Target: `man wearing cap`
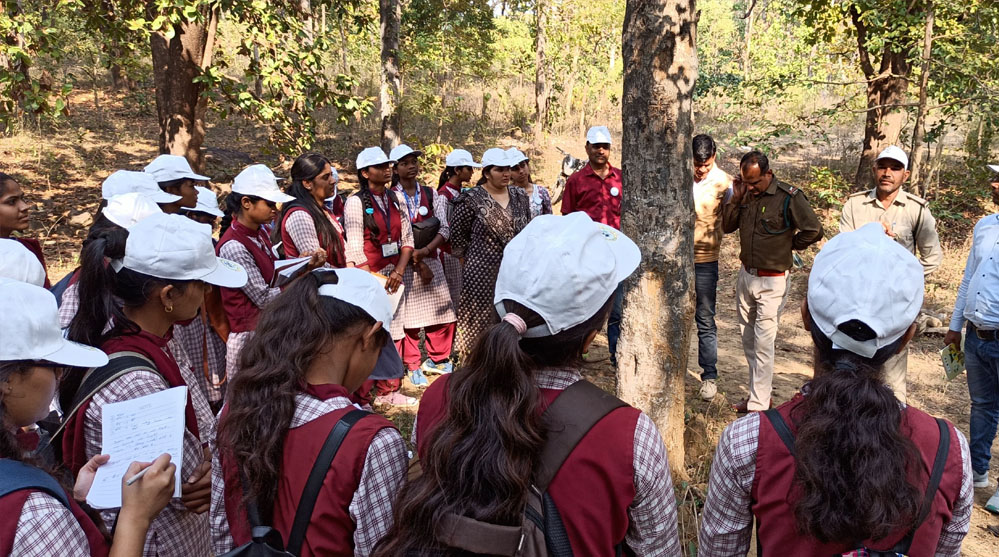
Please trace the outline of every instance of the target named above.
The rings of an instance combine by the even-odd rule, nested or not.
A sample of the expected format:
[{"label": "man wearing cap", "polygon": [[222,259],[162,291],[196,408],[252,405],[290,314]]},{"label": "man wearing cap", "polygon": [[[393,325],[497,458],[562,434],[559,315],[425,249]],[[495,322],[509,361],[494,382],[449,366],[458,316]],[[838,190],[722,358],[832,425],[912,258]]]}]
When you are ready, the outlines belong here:
[{"label": "man wearing cap", "polygon": [[741,157],[740,176],[733,182],[733,195],[723,206],[723,230],[727,233],[739,230],[741,250],[740,255],[741,264],[736,285],[737,307],[743,347],[750,371],[749,396],[734,407],[739,412],[767,410],[771,405],[771,399],[775,344],[780,314],[786,295],[793,258],[792,250],[802,250],[820,240],[823,234],[821,224],[801,190],[777,179],[770,168],[768,158],[760,151],[752,151]]},{"label": "man wearing cap", "polygon": [[165,192],[182,197],[177,202],[161,205],[164,213],[177,213],[182,208],[192,208],[196,206],[197,200],[197,192],[194,187],[199,182],[209,182],[210,177],[195,173],[185,157],[177,155],[164,154],[159,156],[144,168],[144,172],[153,176],[161,189]]},{"label": "man wearing cap", "polygon": [[[593,221],[605,224],[620,230],[621,201],[623,195],[622,176],[621,171],[609,164],[609,155],[612,141],[608,128],[604,126],[593,126],[587,131],[585,148],[589,163],[569,177],[566,183],[561,204],[561,215],[567,215],[578,210],[587,213]],[[613,307],[607,326],[608,342],[612,365],[616,365],[616,348],[620,332],[620,324],[623,300],[623,290],[619,287],[615,294]]]},{"label": "man wearing cap", "polygon": [[[852,231],[870,222],[880,222],[888,234],[918,258],[927,276],[942,263],[943,253],[935,226],[935,221],[925,200],[902,189],[902,184],[909,178],[908,159],[904,151],[896,146],[888,146],[877,158],[874,165],[873,177],[875,187],[869,190],[852,194],[843,206],[840,223],[840,232]],[[885,362],[885,379],[902,402],[906,402],[906,380],[908,347]]]},{"label": "man wearing cap", "polygon": [[[944,345],[961,346],[961,332],[967,321],[964,351],[968,386],[971,402],[970,429],[970,447],[974,484],[975,489],[989,487],[988,473],[992,446],[999,424],[999,212],[979,219],[973,231],[973,242],[957,297],[948,332],[944,338]],[[999,167],[990,182],[993,203],[999,206]],[[986,509],[999,514],[999,491],[987,502]]]},{"label": "man wearing cap", "polygon": [[723,232],[721,220],[723,203],[732,196],[732,177],[716,165],[716,145],[711,136],[702,134],[694,137],[692,143],[693,151],[695,218],[694,238],[695,288],[696,297],[695,318],[698,334],[698,364],[702,368],[700,393],[701,399],[710,400],[717,394],[717,330],[715,320],[718,274],[718,263]]}]

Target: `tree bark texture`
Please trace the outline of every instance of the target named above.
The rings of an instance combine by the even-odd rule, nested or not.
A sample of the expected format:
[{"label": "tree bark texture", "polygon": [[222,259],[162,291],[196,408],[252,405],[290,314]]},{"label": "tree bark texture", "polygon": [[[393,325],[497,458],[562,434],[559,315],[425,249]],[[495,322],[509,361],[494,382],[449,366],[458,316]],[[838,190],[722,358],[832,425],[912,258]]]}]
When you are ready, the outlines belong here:
[{"label": "tree bark texture", "polygon": [[206,24],[186,22],[176,26],[174,35],[169,41],[161,31],[151,35],[151,46],[158,119],[160,124],[159,145],[160,153],[186,156],[195,172],[203,170],[202,146],[205,138],[204,116],[207,108],[207,100],[201,97],[202,87],[192,81],[200,72],[210,64],[218,21],[218,11],[212,11]]},{"label": "tree bark texture", "polygon": [[918,188],[919,195],[926,196],[926,189],[922,179],[924,172],[924,163],[927,152],[927,146],[925,141],[927,106],[927,89],[928,85],[932,52],[934,19],[933,1],[929,0],[926,7],[927,13],[924,34],[919,91],[919,97],[916,118],[913,132],[912,147],[910,155],[910,183],[914,189]]},{"label": "tree bark texture", "polygon": [[536,25],[536,59],[535,90],[536,112],[535,136],[540,137],[547,128],[548,120],[548,102],[549,94],[547,80],[547,44],[548,6],[547,0],[538,0],[535,7]]},{"label": "tree bark texture", "polygon": [[650,416],[665,439],[673,478],[678,481],[687,477],[684,466],[684,384],[694,304],[693,241],[694,214],[692,185],[692,97],[697,73],[695,0],[627,0],[624,25],[622,59],[624,66],[622,163],[624,192],[621,230],[638,244],[643,254],[640,268],[626,281],[621,336],[618,347],[618,395]]},{"label": "tree bark texture", "polygon": [[400,0],[379,0],[379,7],[381,30],[381,62],[382,66],[380,91],[381,147],[387,152],[401,143],[399,107],[401,86],[399,67],[399,44],[401,13]]}]

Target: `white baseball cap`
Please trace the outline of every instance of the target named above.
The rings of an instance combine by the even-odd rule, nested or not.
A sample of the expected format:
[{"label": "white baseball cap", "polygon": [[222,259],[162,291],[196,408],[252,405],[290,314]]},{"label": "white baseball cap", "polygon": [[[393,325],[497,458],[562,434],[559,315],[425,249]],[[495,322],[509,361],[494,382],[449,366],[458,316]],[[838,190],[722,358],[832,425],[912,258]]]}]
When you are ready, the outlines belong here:
[{"label": "white baseball cap", "polygon": [[103,215],[114,224],[126,229],[130,229],[139,222],[152,215],[162,213],[161,209],[150,197],[143,193],[133,192],[114,196],[109,200],[107,205],[102,211]]},{"label": "white baseball cap", "polygon": [[403,364],[391,336],[391,323],[394,313],[391,301],[382,284],[369,272],[355,268],[345,268],[320,271],[336,273],[338,284],[324,284],[317,289],[320,295],[334,298],[358,307],[381,324],[386,334],[386,340],[374,370],[370,377],[374,379],[393,379],[403,375]]},{"label": "white baseball cap", "polygon": [[414,154],[418,157],[423,155],[423,151],[413,149],[405,144],[400,144],[391,150],[389,157],[390,160],[397,162],[406,156]]},{"label": "white baseball cap", "polygon": [[995,173],[999,173],[999,165],[987,165],[988,169]]},{"label": "white baseball cap", "polygon": [[528,161],[530,159],[522,152],[516,148],[509,148],[506,152],[508,160],[511,166],[517,165],[524,161]]},{"label": "white baseball cap", "polygon": [[500,148],[492,148],[485,151],[482,157],[481,167],[492,166],[509,167],[511,164],[506,151]]},{"label": "white baseball cap", "polygon": [[215,193],[210,189],[200,186],[195,187],[198,193],[196,206],[186,210],[196,212],[205,213],[217,217],[224,217],[224,213],[219,208],[218,199]]},{"label": "white baseball cap", "polygon": [[902,149],[896,146],[892,145],[883,150],[876,159],[876,161],[884,159],[889,159],[897,161],[901,163],[905,169],[908,169],[908,157]]},{"label": "white baseball cap", "polygon": [[16,239],[0,238],[0,279],[10,279],[43,287],[46,276],[46,272],[36,256]]},{"label": "white baseball cap", "polygon": [[505,246],[495,289],[494,303],[500,316],[505,315],[504,300],[514,301],[534,311],[544,319],[545,324],[528,329],[524,337],[550,336],[580,324],[594,316],[611,298],[619,284],[635,270],[641,261],[641,252],[634,242],[618,230],[593,221],[584,212],[575,212],[565,216],[543,215],[535,218]]},{"label": "white baseball cap", "polygon": [[470,152],[463,149],[455,149],[448,154],[445,159],[445,165],[449,167],[462,167],[466,166],[474,168],[479,168],[482,166],[475,162]]},{"label": "white baseball cap", "polygon": [[42,361],[69,366],[90,368],[104,366],[109,360],[105,353],[95,348],[66,340],[59,326],[58,310],[56,300],[52,293],[38,286],[8,279],[0,279],[0,289],[4,294],[0,299],[0,341],[0,361],[16,361],[21,360]]},{"label": "white baseball cap", "polygon": [[[887,235],[879,222],[869,223],[854,231],[841,233],[829,240],[816,256],[808,280],[807,302],[814,324],[834,343],[834,347],[848,350],[866,358],[872,357],[877,350],[894,342],[903,335],[918,315],[924,298],[924,282],[923,267],[911,253]],[[875,331],[876,338],[864,341],[854,339],[838,328],[850,320],[859,320]]]},{"label": "white baseball cap", "polygon": [[189,163],[185,157],[178,155],[163,154],[158,156],[149,164],[144,169],[145,172],[151,174],[158,183],[182,179],[189,179],[197,181],[210,181],[210,177],[194,173]]},{"label": "white baseball cap", "polygon": [[356,158],[356,166],[358,171],[371,166],[377,166],[395,161],[386,156],[384,151],[379,147],[368,147],[361,151]]},{"label": "white baseball cap", "polygon": [[154,203],[173,203],[182,199],[181,196],[168,193],[160,188],[155,178],[150,174],[145,172],[118,170],[111,174],[102,184],[102,199],[109,200],[115,196],[135,192],[143,193],[150,197]]},{"label": "white baseball cap", "polygon": [[237,288],[244,286],[247,281],[246,271],[237,263],[215,256],[210,227],[180,215],[160,213],[144,219],[129,230],[124,259],[111,262],[117,272],[123,267],[146,275],[169,280],[199,280],[222,287]]},{"label": "white baseball cap", "polygon": [[256,197],[276,203],[287,203],[294,200],[293,196],[283,193],[280,188],[276,177],[271,169],[262,164],[255,164],[247,167],[235,177],[232,186],[232,192],[244,195]]},{"label": "white baseball cap", "polygon": [[592,145],[599,144],[611,144],[612,142],[610,132],[606,126],[593,126],[587,131],[586,138],[587,142]]}]

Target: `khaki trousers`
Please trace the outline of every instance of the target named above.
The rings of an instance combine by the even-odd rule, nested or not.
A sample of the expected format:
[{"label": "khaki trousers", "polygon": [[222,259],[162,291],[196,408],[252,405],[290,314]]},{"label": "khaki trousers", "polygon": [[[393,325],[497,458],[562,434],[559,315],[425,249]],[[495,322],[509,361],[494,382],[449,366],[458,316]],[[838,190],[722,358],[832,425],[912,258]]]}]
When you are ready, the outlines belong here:
[{"label": "khaki trousers", "polygon": [[780,313],[784,304],[788,285],[788,273],[774,277],[763,277],[750,274],[744,267],[740,267],[736,288],[738,317],[743,348],[749,368],[749,385],[750,395],[747,408],[751,411],[763,411],[770,407],[774,364],[774,353]]},{"label": "khaki trousers", "polygon": [[883,367],[883,375],[884,381],[894,392],[896,396],[902,403],[906,403],[907,393],[906,383],[907,367],[908,345],[901,352],[890,357],[885,363]]}]

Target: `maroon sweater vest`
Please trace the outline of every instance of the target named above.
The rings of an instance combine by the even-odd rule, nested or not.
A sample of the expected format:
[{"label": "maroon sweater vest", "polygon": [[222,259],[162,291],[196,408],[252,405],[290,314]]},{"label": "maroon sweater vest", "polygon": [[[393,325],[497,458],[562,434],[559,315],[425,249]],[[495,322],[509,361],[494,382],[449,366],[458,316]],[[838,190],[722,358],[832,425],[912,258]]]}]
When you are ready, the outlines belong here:
[{"label": "maroon sweater vest", "polygon": [[[366,258],[366,262],[371,272],[377,272],[390,264],[394,265],[398,264],[399,254],[389,257],[382,257],[382,245],[388,243],[388,232],[389,228],[386,224],[384,213],[374,206],[372,215],[379,230],[379,233],[376,240],[370,229],[364,228],[363,250]],[[388,212],[391,223],[391,235],[392,241],[401,244],[401,219],[398,206],[393,200],[392,195],[387,188],[385,198],[388,199]],[[376,205],[379,202],[372,199],[372,205]],[[372,194],[372,198],[376,196]]]},{"label": "maroon sweater vest", "polygon": [[[411,223],[413,224],[421,222],[435,216],[435,212],[433,206],[432,191],[429,187],[418,185],[420,189],[420,203],[419,207],[423,207],[427,209],[427,215],[420,215],[417,208],[417,214],[411,218]],[[436,251],[428,256],[431,258],[437,259],[438,255]],[[397,191],[397,195],[402,195],[402,193]],[[407,210],[408,212],[408,205],[406,205]]]},{"label": "maroon sweater vest", "polygon": [[[286,258],[290,259],[299,257],[301,252],[295,244],[293,239],[286,229],[285,223],[288,217],[295,212],[300,211],[304,211],[308,214],[307,209],[301,206],[297,206],[289,209],[284,215],[280,225],[282,247],[284,251]],[[340,255],[339,259],[335,258],[332,250],[322,242],[321,238],[317,238],[321,248],[327,252],[328,260],[331,265],[338,268],[342,268],[346,266],[344,241],[342,236],[339,236],[333,240],[339,242],[339,251]]]},{"label": "maroon sweater vest", "polygon": [[[376,433],[382,429],[394,427],[389,420],[373,414],[358,421],[345,438],[332,463],[316,503],[302,549],[301,557],[354,554],[353,538],[354,523],[349,514],[349,506],[359,485],[369,446]],[[274,527],[287,542],[300,498],[313,465],[328,435],[339,419],[355,408],[351,406],[327,414],[296,428],[289,429],[284,444],[282,470],[274,512]],[[231,459],[224,459],[222,466],[225,486],[224,502],[231,533],[236,546],[248,543],[251,539],[249,524],[242,501],[242,490],[237,471]],[[344,390],[338,395],[346,397],[348,393]]]},{"label": "maroon sweater vest", "polygon": [[[11,554],[14,540],[24,504],[29,496],[37,490],[21,490],[0,498],[0,555],[6,556]],[[80,525],[86,535],[90,550],[91,557],[108,557],[110,546],[98,527],[70,495],[70,510]],[[61,506],[57,501],[55,504]]]},{"label": "maroon sweater vest", "polygon": [[[242,244],[252,256],[264,280],[268,283],[273,279],[275,258],[270,250],[271,244],[267,235],[261,228],[256,231],[250,230],[234,219],[230,227],[222,236],[216,246],[216,254],[227,241],[236,241]],[[220,287],[222,301],[231,332],[241,332],[254,331],[258,320],[261,309],[245,294],[241,288],[232,288]],[[253,234],[262,241],[266,249],[262,249],[248,239]]]},{"label": "maroon sweater vest", "polygon": [[[755,474],[751,491],[753,513],[759,526],[757,534],[764,555],[832,555],[856,549],[853,545],[832,543],[824,544],[812,538],[804,537],[797,532],[793,508],[794,503],[797,499],[792,483],[795,470],[795,461],[769,421],[761,415]],[[960,491],[963,471],[958,438],[951,424],[950,449],[940,486],[935,495],[931,512],[917,530],[911,546],[910,557],[933,556],[943,525],[949,522]],[[918,489],[924,494],[940,438],[939,428],[934,418],[910,406],[903,411],[901,432],[914,442],[922,456]],[[865,545],[873,549],[889,550],[907,534],[907,530],[894,533],[880,541],[864,540]],[[805,398],[799,394],[777,409],[794,433],[797,428],[790,414]]]},{"label": "maroon sweater vest", "polygon": [[[628,508],[635,498],[633,457],[635,428],[641,411],[631,407],[622,407],[613,411],[596,424],[575,448],[563,464],[549,486],[548,492],[558,507],[574,553],[578,555],[614,555],[616,546],[624,540],[629,525]],[[429,438],[437,424],[445,417],[448,393],[447,384],[451,376],[445,376],[435,382],[425,391],[419,406],[417,422],[417,450],[421,460],[426,456]],[[541,389],[543,411],[559,395],[560,390]]]}]

